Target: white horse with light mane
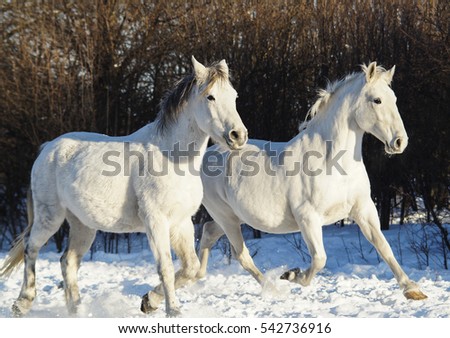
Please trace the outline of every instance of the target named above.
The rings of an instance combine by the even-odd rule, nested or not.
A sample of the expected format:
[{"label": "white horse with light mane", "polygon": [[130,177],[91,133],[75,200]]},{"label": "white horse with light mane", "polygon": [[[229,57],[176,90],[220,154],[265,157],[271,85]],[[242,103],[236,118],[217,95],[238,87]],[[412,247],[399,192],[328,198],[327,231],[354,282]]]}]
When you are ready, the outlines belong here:
[{"label": "white horse with light mane", "polygon": [[[76,312],[80,299],[77,283],[77,273],[81,258],[91,246],[97,230],[120,233],[127,232],[146,232],[155,258],[162,283],[143,297],[141,308],[145,313],[153,310],[152,299],[159,301],[165,297],[167,316],[179,315],[179,307],[174,291],[195,277],[200,264],[194,249],[194,230],[191,218],[200,205],[203,194],[199,172],[210,135],[216,141],[233,149],[240,149],[247,142],[247,131],[238,114],[235,103],[237,95],[229,80],[228,67],[224,60],[207,68],[192,58],[194,73],[183,78],[164,99],[157,119],[129,136],[121,137],[110,137],[93,133],[76,132],[63,135],[44,145],[32,168],[29,226],[12,250],[0,271],[2,275],[8,276],[18,264],[25,260],[24,279],[22,289],[12,308],[14,315],[21,316],[29,311],[36,294],[35,281],[35,263],[39,250],[60,227],[65,218],[70,224],[69,243],[61,261],[67,307],[70,312]],[[171,245],[181,262],[182,268],[175,274],[170,250]]]},{"label": "white horse with light mane", "polygon": [[[266,143],[271,149],[263,149],[264,141],[252,140],[240,151],[227,151],[216,146],[209,148],[204,158],[202,177],[204,188],[203,204],[214,220],[205,224],[200,246],[201,266],[198,277],[205,276],[208,258],[212,246],[225,232],[240,263],[260,284],[265,278],[255,265],[243,240],[240,226],[243,222],[257,229],[271,233],[291,233],[300,231],[307,245],[311,258],[311,265],[305,272],[294,268],[280,277],[307,287],[315,275],[325,266],[326,258],[322,236],[322,226],[350,216],[358,223],[364,235],[375,247],[394,274],[407,299],[422,299],[426,298],[415,283],[410,280],[397,262],[389,245],[381,231],[376,208],[370,196],[370,184],[362,157],[362,139],[365,132],[370,133],[384,143],[387,154],[401,154],[407,146],[408,138],[396,105],[396,97],[390,86],[396,66],[387,71],[374,62],[367,66],[362,66],[362,72],[353,74],[340,81],[329,84],[327,89],[319,92],[319,97],[310,110],[311,120],[304,123],[299,134],[287,143]],[[270,156],[269,151],[276,153],[277,157]]]}]

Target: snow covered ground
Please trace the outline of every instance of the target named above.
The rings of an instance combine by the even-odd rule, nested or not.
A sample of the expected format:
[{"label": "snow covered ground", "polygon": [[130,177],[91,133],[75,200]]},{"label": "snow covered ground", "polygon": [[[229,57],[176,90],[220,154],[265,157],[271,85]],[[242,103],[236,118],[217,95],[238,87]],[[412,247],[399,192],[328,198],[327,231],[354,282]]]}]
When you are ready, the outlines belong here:
[{"label": "snow covered ground", "polygon": [[[268,282],[262,287],[234,260],[230,261],[225,252],[223,243],[216,246],[211,255],[207,276],[198,282],[177,291],[184,317],[200,317],[237,318],[260,317],[272,318],[293,317],[311,318],[322,317],[450,317],[450,272],[444,269],[438,243],[432,242],[432,233],[425,231],[419,226],[394,226],[385,233],[400,263],[410,278],[416,281],[429,298],[424,301],[410,301],[405,299],[387,265],[380,260],[372,246],[362,237],[355,225],[348,225],[343,228],[332,225],[324,229],[324,242],[328,257],[326,268],[318,274],[309,287],[303,287],[278,279],[282,272],[293,267],[307,268],[309,260],[304,243],[298,248],[299,237],[291,235],[282,236],[266,235],[260,240],[248,240],[247,244],[256,264],[268,276]],[[151,252],[145,248],[141,251],[128,254],[108,254],[96,252],[91,259],[87,254],[79,273],[79,284],[83,302],[78,317],[146,317],[139,311],[141,296],[159,282]],[[37,297],[28,317],[68,317],[64,302],[63,290],[59,286],[61,279],[59,256],[50,246],[43,249],[37,263]],[[12,275],[8,280],[0,280],[0,317],[11,317],[10,307],[19,293],[22,280],[22,270]],[[418,250],[418,243],[428,241],[430,248],[429,267],[425,267],[426,256]],[[166,316],[162,308],[149,316],[159,318]],[[3,251],[0,255],[1,265],[7,254]],[[175,260],[176,268],[180,264]]]}]

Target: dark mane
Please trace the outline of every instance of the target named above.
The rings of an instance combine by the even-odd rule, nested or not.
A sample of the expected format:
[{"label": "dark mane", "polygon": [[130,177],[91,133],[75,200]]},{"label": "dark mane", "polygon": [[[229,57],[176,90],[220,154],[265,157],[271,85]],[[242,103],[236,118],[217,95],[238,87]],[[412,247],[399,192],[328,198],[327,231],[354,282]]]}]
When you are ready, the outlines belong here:
[{"label": "dark mane", "polygon": [[187,100],[191,92],[192,88],[196,81],[195,77],[192,73],[176,83],[175,88],[171,91],[166,92],[160,103],[158,116],[156,121],[158,130],[163,133],[168,127],[177,121],[181,108]]},{"label": "dark mane", "polygon": [[201,91],[202,95],[203,95],[218,81],[223,81],[228,82],[230,81],[230,77],[227,69],[226,70],[220,62],[215,62],[208,67],[208,75],[206,79],[206,80],[199,84]]},{"label": "dark mane", "polygon": [[159,112],[156,121],[157,128],[160,133],[164,133],[168,128],[176,122],[185,104],[189,98],[194,85],[198,86],[201,93],[203,95],[218,81],[229,81],[229,77],[227,71],[218,63],[214,63],[208,68],[208,73],[204,81],[199,82],[193,73],[186,76],[175,84],[175,88],[165,94],[160,103],[159,108]]}]

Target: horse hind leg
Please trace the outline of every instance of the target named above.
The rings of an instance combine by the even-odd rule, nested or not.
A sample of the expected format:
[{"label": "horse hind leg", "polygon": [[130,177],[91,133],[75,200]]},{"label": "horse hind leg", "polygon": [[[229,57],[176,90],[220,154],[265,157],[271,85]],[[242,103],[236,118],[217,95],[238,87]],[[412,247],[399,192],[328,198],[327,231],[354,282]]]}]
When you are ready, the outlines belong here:
[{"label": "horse hind leg", "polygon": [[62,273],[64,281],[64,288],[66,304],[69,313],[75,314],[80,303],[80,297],[77,279],[77,275],[81,260],[84,255],[90,248],[95,238],[96,230],[87,227],[79,221],[79,219],[68,211],[67,217],[70,227],[68,246],[60,260]]},{"label": "horse hind leg", "polygon": [[65,209],[58,204],[54,205],[48,205],[43,203],[35,202],[34,212],[35,211],[33,223],[31,227],[30,234],[26,242],[24,254],[24,277],[22,287],[19,296],[12,306],[12,312],[14,316],[19,317],[28,313],[36,296],[35,277],[35,265],[38,254],[43,245],[53,236],[60,227],[65,217]]},{"label": "horse hind leg", "polygon": [[219,238],[225,234],[222,228],[214,221],[209,221],[204,224],[203,227],[202,237],[201,237],[199,253],[200,261],[200,269],[198,270],[197,277],[198,279],[203,278],[206,274],[207,267],[209,256],[212,246],[216,243]]},{"label": "horse hind leg", "polygon": [[305,286],[309,285],[316,274],[325,267],[327,256],[323,245],[322,228],[320,221],[317,217],[310,216],[310,219],[298,221],[303,238],[306,242],[311,259],[311,266],[305,271],[303,271],[298,268],[291,269],[283,274],[280,278]]}]

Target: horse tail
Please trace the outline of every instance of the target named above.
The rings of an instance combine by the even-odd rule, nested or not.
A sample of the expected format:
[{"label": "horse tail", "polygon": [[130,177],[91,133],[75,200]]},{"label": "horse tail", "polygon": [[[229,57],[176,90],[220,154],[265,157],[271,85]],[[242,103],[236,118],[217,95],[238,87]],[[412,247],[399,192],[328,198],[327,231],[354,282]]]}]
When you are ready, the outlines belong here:
[{"label": "horse tail", "polygon": [[33,222],[34,218],[33,203],[31,187],[27,191],[27,206],[28,224],[24,231],[22,232],[14,242],[13,246],[9,252],[8,255],[0,269],[0,277],[8,278],[24,261],[25,251],[25,239],[30,232]]}]

